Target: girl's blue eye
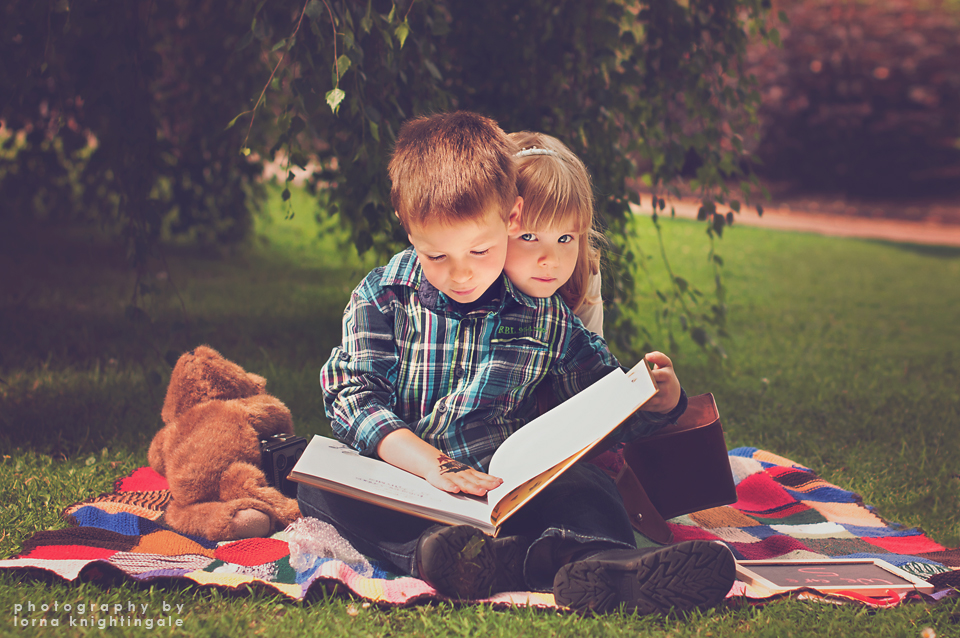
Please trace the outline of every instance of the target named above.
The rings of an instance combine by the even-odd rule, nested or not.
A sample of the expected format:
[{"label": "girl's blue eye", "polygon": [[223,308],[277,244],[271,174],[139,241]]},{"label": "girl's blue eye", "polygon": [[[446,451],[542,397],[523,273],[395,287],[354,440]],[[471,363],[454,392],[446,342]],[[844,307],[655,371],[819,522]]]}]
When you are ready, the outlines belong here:
[{"label": "girl's blue eye", "polygon": [[563,235],[559,238],[558,242],[562,244],[569,243],[573,241],[574,241],[574,237],[572,235],[566,234],[564,235]]},{"label": "girl's blue eye", "polygon": [[520,236],[521,241],[528,241],[526,242],[534,241],[536,240],[536,236],[532,233],[525,233]]}]

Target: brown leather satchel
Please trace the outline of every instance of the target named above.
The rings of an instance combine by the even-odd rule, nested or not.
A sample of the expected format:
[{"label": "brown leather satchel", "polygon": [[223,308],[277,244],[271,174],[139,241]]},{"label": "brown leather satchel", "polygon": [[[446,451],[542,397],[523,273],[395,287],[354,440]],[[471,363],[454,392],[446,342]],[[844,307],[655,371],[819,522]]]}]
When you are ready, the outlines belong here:
[{"label": "brown leather satchel", "polygon": [[671,543],[674,536],[664,520],[685,514],[736,502],[737,496],[721,423],[714,396],[708,393],[688,398],[688,408],[677,421],[654,434],[626,444],[623,449],[624,464],[615,479],[634,528],[649,538],[660,543]]}]

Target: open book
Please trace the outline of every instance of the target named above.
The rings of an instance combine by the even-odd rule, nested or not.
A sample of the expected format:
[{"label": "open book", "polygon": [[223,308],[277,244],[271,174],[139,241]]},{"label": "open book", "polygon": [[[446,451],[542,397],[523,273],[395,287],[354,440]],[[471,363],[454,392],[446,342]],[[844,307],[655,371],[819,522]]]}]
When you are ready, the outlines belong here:
[{"label": "open book", "polygon": [[469,524],[495,535],[499,527],[526,502],[594,448],[626,419],[657,393],[657,389],[647,364],[642,360],[627,374],[618,368],[588,388],[522,427],[505,440],[492,456],[487,473],[503,480],[502,484],[482,497],[445,492],[431,485],[424,479],[377,459],[363,456],[344,444],[329,438],[315,435],[287,478],[292,480],[403,512],[448,524]]}]

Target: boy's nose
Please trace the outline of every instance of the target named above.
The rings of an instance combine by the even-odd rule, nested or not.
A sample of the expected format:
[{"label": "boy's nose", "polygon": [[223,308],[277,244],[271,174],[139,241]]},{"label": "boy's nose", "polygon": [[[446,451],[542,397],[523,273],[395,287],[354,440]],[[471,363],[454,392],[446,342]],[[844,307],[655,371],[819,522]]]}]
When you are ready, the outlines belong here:
[{"label": "boy's nose", "polygon": [[463,282],[469,280],[472,276],[472,271],[470,268],[463,265],[456,265],[451,270],[451,279],[456,282]]}]

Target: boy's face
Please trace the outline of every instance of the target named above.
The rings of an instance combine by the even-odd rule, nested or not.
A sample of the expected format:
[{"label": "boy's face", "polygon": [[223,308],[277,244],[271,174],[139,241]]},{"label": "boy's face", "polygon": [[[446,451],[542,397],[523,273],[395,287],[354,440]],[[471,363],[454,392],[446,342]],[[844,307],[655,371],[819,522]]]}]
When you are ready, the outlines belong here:
[{"label": "boy's face", "polygon": [[[507,226],[497,209],[491,207],[481,218],[446,224],[433,221],[411,226],[408,237],[415,249],[427,280],[435,287],[453,300],[462,303],[468,303],[476,300],[499,278],[503,270],[508,241]],[[518,197],[511,213],[511,219],[518,215],[523,201]]]},{"label": "boy's face", "polygon": [[574,226],[567,227],[563,225],[540,229],[536,231],[521,227],[518,218],[511,221],[508,228],[509,242],[504,271],[515,286],[527,295],[540,298],[552,296],[572,275],[578,261],[580,234]]}]

